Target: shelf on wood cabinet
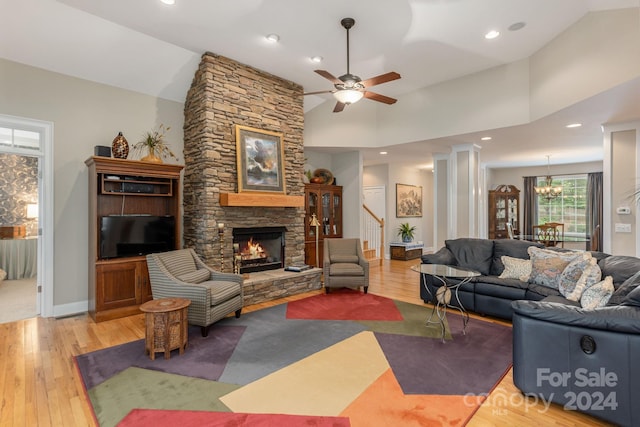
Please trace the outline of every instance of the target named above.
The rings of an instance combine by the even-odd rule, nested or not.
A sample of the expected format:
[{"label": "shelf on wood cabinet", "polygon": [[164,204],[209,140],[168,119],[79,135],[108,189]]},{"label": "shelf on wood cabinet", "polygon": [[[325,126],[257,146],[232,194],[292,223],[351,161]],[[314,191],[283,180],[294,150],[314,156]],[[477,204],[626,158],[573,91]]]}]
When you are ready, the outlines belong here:
[{"label": "shelf on wood cabinet", "polygon": [[245,193],[220,193],[220,205],[227,207],[304,207],[304,196],[292,196],[280,194],[274,194],[252,193],[247,192]]}]

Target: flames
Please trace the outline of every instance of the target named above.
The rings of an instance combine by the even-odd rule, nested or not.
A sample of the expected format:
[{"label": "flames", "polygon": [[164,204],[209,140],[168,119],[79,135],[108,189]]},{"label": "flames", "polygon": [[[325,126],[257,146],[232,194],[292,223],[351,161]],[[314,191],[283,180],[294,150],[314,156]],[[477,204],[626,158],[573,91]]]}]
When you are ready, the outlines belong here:
[{"label": "flames", "polygon": [[242,249],[241,252],[242,260],[248,260],[266,258],[267,254],[265,250],[258,241],[254,243],[252,236],[247,243],[247,246]]}]

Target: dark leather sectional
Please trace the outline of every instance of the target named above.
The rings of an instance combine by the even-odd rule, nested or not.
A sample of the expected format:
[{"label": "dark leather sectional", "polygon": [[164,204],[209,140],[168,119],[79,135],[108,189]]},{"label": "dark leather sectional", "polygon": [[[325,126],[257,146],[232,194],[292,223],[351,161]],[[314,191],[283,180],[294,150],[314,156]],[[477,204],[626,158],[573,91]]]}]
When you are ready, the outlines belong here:
[{"label": "dark leather sectional", "polygon": [[[461,287],[459,293],[461,303],[468,311],[513,320],[513,377],[515,385],[532,399],[564,405],[566,410],[577,410],[623,426],[640,426],[640,378],[640,258],[592,253],[597,258],[603,277],[612,276],[615,290],[607,306],[589,310],[581,308],[579,303],[566,300],[557,290],[512,279],[502,279],[498,277],[504,268],[500,259],[502,255],[525,259],[529,258],[527,248],[532,245],[541,246],[532,242],[504,239],[495,240],[463,238],[445,241],[445,247],[435,253],[422,256],[422,263],[455,265],[479,271],[482,275]],[[426,302],[431,302],[440,283],[429,276],[421,275],[420,296]]]}]

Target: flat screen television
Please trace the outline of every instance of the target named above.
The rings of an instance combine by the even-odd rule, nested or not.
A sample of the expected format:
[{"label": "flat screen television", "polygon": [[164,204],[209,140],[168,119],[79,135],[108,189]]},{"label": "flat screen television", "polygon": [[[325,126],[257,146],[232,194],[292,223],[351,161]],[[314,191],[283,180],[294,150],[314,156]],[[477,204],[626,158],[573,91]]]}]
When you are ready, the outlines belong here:
[{"label": "flat screen television", "polygon": [[99,258],[103,259],[134,256],[167,251],[175,249],[175,216],[127,215],[109,215],[100,218]]}]

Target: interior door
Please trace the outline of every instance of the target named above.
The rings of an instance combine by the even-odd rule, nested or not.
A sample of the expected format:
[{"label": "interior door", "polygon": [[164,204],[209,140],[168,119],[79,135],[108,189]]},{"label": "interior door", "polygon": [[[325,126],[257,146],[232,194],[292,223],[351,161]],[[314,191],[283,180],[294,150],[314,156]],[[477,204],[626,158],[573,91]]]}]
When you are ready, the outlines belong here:
[{"label": "interior door", "polygon": [[377,217],[382,219],[386,218],[386,199],[385,186],[368,186],[363,188],[363,202]]}]

